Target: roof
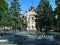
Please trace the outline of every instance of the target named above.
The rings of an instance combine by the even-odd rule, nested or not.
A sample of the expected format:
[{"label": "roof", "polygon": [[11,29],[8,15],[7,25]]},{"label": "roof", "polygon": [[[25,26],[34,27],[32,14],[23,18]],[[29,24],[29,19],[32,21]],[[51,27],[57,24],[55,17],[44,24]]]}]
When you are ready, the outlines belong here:
[{"label": "roof", "polygon": [[29,10],[30,12],[31,10],[35,11],[35,9],[33,5],[33,2],[32,5]]}]

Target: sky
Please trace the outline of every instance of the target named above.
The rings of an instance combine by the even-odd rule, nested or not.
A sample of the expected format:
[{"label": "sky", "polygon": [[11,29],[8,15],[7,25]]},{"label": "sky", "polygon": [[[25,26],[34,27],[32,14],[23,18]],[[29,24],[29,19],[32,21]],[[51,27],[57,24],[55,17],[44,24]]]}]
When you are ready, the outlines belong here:
[{"label": "sky", "polygon": [[[19,4],[22,6],[20,6],[22,10],[21,12],[23,15],[26,11],[30,11],[29,10],[32,5],[32,2],[35,8],[38,6],[38,5],[40,1],[41,0],[19,0]],[[53,9],[53,11],[56,6],[54,2],[56,1],[54,0],[49,0],[50,3]],[[7,0],[7,2],[9,3],[9,7],[10,5],[11,0]]]}]

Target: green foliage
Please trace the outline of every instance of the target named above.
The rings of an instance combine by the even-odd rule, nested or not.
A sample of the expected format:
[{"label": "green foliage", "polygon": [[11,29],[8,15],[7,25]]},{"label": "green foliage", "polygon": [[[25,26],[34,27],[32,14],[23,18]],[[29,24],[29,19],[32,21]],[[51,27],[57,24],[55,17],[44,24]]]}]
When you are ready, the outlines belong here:
[{"label": "green foliage", "polygon": [[55,0],[56,6],[57,6],[55,10],[55,14],[58,15],[58,21],[60,21],[60,0]]},{"label": "green foliage", "polygon": [[21,24],[22,21],[20,15],[21,17],[20,10],[21,12],[20,6],[18,2],[18,0],[13,0],[11,3],[11,8],[10,6],[11,15],[10,13],[11,17],[12,21],[11,19],[12,24],[11,24],[13,28],[18,29],[22,27],[22,22]]},{"label": "green foliage", "polygon": [[46,28],[50,27],[53,23],[52,23],[54,19],[54,14],[53,14],[51,5],[50,5],[48,0],[43,0],[45,1],[41,0],[37,8],[36,7],[36,11],[37,15],[35,16],[36,18],[36,25],[39,30],[42,28]]},{"label": "green foliage", "polygon": [[1,0],[0,1],[0,27],[2,25],[4,25],[2,26],[7,25],[7,20],[8,20],[7,18],[8,14],[7,16],[8,12],[8,5],[6,1],[4,0],[1,1]]},{"label": "green foliage", "polygon": [[0,11],[3,11],[8,9],[8,5],[6,1],[4,0],[1,1],[1,0],[0,1]]},{"label": "green foliage", "polygon": [[58,17],[56,21],[57,23],[58,30],[60,30],[60,0],[55,0],[56,5],[57,7],[55,9],[55,15],[58,15]]}]

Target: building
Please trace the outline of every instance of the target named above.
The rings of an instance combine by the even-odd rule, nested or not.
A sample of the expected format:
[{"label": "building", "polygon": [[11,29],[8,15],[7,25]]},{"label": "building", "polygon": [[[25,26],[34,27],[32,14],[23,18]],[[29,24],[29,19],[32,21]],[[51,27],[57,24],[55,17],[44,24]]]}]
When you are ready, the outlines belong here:
[{"label": "building", "polygon": [[36,30],[35,20],[35,16],[36,14],[35,10],[33,6],[32,5],[30,9],[27,13],[26,11],[24,15],[26,19],[27,26],[26,30]]}]

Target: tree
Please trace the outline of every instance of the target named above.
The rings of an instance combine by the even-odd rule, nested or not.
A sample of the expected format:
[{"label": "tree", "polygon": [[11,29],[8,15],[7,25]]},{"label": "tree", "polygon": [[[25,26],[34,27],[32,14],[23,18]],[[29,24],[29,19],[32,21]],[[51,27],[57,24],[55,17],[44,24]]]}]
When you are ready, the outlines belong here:
[{"label": "tree", "polygon": [[4,0],[1,1],[1,0],[0,1],[0,11],[1,11],[5,12],[3,11],[8,9],[8,5],[6,1]]},{"label": "tree", "polygon": [[[6,1],[4,0],[1,1],[1,0],[0,1],[0,23],[3,18],[5,11],[9,10],[8,9],[8,5]],[[1,22],[0,25],[2,25]]]},{"label": "tree", "polygon": [[36,16],[36,21],[35,19],[36,23],[37,29],[41,31],[42,28],[46,28],[46,30],[52,26],[50,25],[54,24],[52,23],[54,19],[54,16],[52,12],[52,8],[51,5],[50,5],[48,0],[43,0],[45,1],[41,0],[37,8],[36,9],[37,16],[36,14],[35,18]]},{"label": "tree", "polygon": [[57,20],[57,24],[59,25],[57,25],[59,28],[60,30],[60,0],[55,0],[56,5],[57,7],[55,9],[55,15],[58,15]]},{"label": "tree", "polygon": [[11,3],[10,12],[11,10],[11,15],[12,21],[11,19],[12,23],[12,27],[15,29],[19,29],[18,28],[20,29],[22,27],[22,23],[20,11],[21,11],[20,6],[18,2],[18,0],[13,0]]},{"label": "tree", "polygon": [[55,0],[56,6],[57,6],[55,10],[55,14],[58,15],[58,21],[60,21],[60,0]]},{"label": "tree", "polygon": [[3,16],[2,17],[1,22],[1,26],[11,26],[11,20],[10,22],[11,18],[9,12],[10,11],[5,11]]},{"label": "tree", "polygon": [[3,1],[0,0],[0,26],[3,26],[4,27],[8,25],[9,24],[9,20],[8,22],[9,19],[8,10],[8,2],[7,4],[6,0],[1,0]]},{"label": "tree", "polygon": [[11,27],[11,20],[10,22],[11,18],[11,17],[9,13],[11,12],[8,10],[8,4],[6,0],[2,0],[1,2],[0,0],[0,26],[4,28],[5,31],[5,26],[10,27]]},{"label": "tree", "polygon": [[27,24],[26,17],[24,16],[22,16],[22,22],[23,20],[22,24],[23,22],[22,27],[23,25],[23,30],[25,30],[26,32]]}]

